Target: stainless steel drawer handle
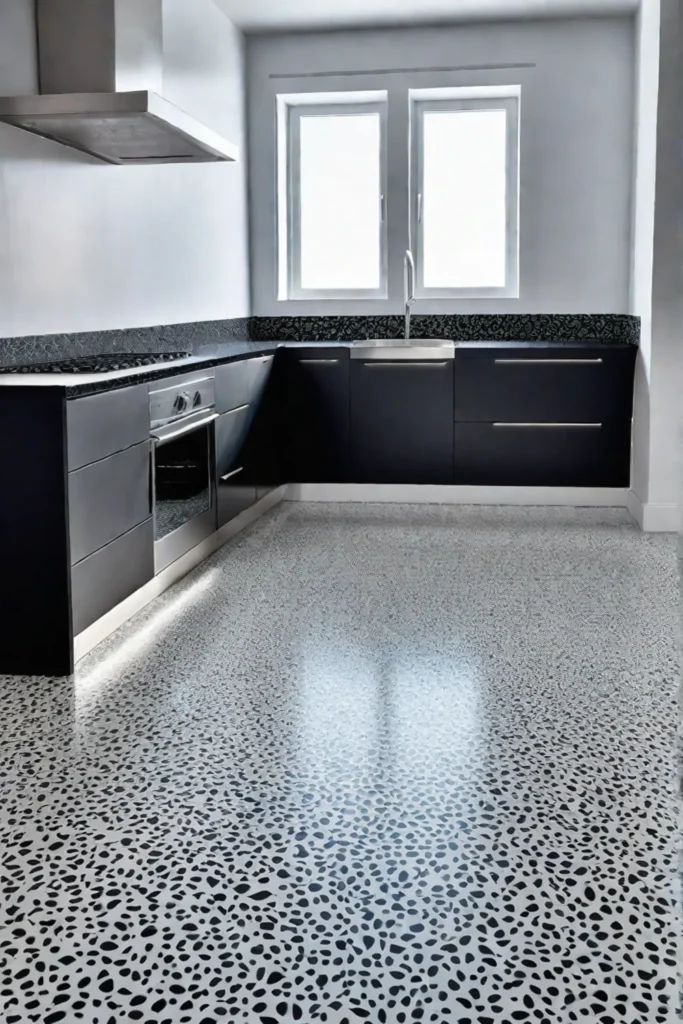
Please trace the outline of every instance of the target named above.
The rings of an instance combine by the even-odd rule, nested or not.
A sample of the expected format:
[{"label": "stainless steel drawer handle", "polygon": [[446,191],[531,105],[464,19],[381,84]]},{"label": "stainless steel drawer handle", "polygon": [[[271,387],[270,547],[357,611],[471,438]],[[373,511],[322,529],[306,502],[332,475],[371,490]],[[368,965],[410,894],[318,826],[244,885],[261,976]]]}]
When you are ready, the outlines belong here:
[{"label": "stainless steel drawer handle", "polygon": [[450,365],[448,361],[430,361],[424,362],[409,361],[389,362],[391,361],[377,360],[379,361],[366,362],[362,365],[371,368],[413,368],[417,367],[440,368],[446,367]]},{"label": "stainless steel drawer handle", "polygon": [[298,360],[302,364],[310,364],[321,365],[326,364],[330,365],[335,364],[339,364],[340,360],[336,358],[332,359],[322,358],[307,358]]},{"label": "stainless steel drawer handle", "polygon": [[244,466],[234,470],[220,477],[221,482],[225,482],[239,474],[244,471]]},{"label": "stainless steel drawer handle", "polygon": [[204,427],[217,420],[220,414],[216,413],[201,420],[193,422],[170,433],[162,434],[152,433],[151,436],[153,443],[166,443],[166,442]]},{"label": "stainless steel drawer handle", "polygon": [[603,363],[603,358],[587,358],[565,359],[561,358],[555,359],[534,359],[502,358],[496,358],[494,364],[503,365],[572,365],[598,365]]},{"label": "stainless steel drawer handle", "polygon": [[250,405],[245,404],[228,411],[221,415],[229,416],[248,409]]},{"label": "stainless steel drawer handle", "polygon": [[494,428],[531,429],[602,429],[602,423],[585,423],[543,422],[493,422]]}]

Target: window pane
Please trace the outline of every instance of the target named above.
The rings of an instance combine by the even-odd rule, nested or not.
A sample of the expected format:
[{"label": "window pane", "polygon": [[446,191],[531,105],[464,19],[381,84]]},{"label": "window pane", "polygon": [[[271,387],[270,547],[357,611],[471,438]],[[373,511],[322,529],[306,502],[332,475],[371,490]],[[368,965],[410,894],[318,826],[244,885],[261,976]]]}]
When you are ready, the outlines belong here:
[{"label": "window pane", "polygon": [[306,289],[379,289],[381,273],[380,218],[380,145],[381,125],[379,113],[346,115],[304,115],[301,119],[300,186],[301,220],[301,288]]},{"label": "window pane", "polygon": [[506,283],[506,112],[502,110],[424,111],[423,188],[423,267],[425,288],[463,288],[504,287]]}]

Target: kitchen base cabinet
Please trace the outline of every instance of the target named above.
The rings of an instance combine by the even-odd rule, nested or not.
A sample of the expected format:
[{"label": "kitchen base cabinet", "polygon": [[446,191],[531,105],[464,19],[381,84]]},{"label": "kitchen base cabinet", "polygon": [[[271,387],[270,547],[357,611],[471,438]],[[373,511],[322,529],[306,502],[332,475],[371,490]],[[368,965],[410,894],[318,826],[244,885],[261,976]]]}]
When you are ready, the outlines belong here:
[{"label": "kitchen base cabinet", "polygon": [[249,471],[245,465],[244,450],[249,428],[250,407],[247,405],[224,414],[216,421],[216,452],[217,524],[219,528],[253,505],[256,500],[256,485],[249,482]]},{"label": "kitchen base cabinet", "polygon": [[351,360],[351,476],[354,483],[453,484],[454,437],[453,432],[454,386],[453,361],[397,362]]},{"label": "kitchen base cabinet", "polygon": [[153,522],[151,518],[141,524],[73,566],[71,572],[72,607],[73,611],[73,632],[77,635],[148,582],[154,577],[154,531]]},{"label": "kitchen base cabinet", "polygon": [[247,359],[250,408],[249,429],[245,447],[245,470],[246,482],[255,486],[257,501],[287,481],[283,472],[282,460],[287,440],[285,436],[286,424],[284,410],[282,352],[277,354]]},{"label": "kitchen base cabinet", "polygon": [[293,483],[342,482],[349,479],[350,445],[350,401],[349,350],[338,346],[334,348],[291,349],[285,353],[284,392],[286,407],[288,446],[284,456],[286,476]]},{"label": "kitchen base cabinet", "polygon": [[530,424],[456,423],[455,428],[455,483],[460,485],[566,487],[628,487],[630,471],[630,422],[621,424],[584,425]]}]

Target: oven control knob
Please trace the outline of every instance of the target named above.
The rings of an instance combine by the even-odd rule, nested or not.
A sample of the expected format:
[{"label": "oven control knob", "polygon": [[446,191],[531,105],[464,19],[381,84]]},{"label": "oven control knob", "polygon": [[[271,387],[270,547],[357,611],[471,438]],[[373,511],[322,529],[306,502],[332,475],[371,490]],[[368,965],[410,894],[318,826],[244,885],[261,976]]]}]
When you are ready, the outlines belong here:
[{"label": "oven control knob", "polygon": [[185,394],[178,394],[175,399],[173,405],[174,411],[179,413],[185,411],[188,405],[188,396]]},{"label": "oven control knob", "polygon": [[193,399],[193,407],[195,408],[200,406],[202,402],[202,395],[200,390],[195,392]]}]

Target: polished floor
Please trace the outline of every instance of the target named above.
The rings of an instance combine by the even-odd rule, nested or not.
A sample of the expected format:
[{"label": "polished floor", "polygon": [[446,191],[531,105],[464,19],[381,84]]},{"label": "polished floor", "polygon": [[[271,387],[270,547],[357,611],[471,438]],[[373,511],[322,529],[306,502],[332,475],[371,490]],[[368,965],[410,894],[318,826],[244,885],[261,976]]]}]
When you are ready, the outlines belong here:
[{"label": "polished floor", "polygon": [[136,1021],[170,1024],[321,1022],[340,1024],[571,1022],[666,1024],[675,1018],[674,795],[678,619],[675,539],[641,535],[620,510],[507,509],[286,504],[273,511],[80,663],[74,680],[2,679],[1,795],[0,1018],[3,1024]]}]

